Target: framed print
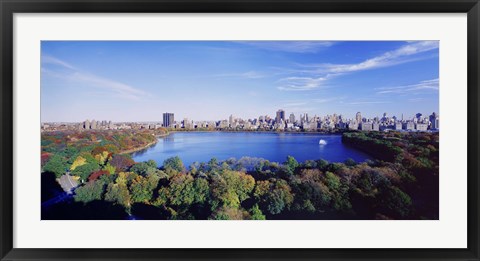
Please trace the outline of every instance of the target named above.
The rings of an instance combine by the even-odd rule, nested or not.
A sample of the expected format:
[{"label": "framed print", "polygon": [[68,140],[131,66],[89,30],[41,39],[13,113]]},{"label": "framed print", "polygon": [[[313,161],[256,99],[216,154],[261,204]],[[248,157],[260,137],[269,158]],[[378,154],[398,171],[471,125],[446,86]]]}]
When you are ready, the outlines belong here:
[{"label": "framed print", "polygon": [[238,259],[253,260],[282,259],[295,260],[318,259],[429,259],[478,260],[478,146],[478,57],[478,1],[341,1],[334,3],[317,0],[298,3],[283,1],[193,1],[105,2],[95,1],[2,1],[2,95],[1,256],[2,260],[36,259]]}]

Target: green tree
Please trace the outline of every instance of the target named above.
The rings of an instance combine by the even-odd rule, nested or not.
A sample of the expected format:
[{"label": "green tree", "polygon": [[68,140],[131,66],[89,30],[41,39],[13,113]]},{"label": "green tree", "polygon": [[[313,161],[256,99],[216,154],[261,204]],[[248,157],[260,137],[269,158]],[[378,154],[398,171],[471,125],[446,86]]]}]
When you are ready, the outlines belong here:
[{"label": "green tree", "polygon": [[194,180],[191,175],[179,173],[171,178],[168,188],[161,188],[159,192],[164,197],[166,197],[168,204],[179,206],[188,206],[192,204],[195,199]]},{"label": "green tree", "polygon": [[349,159],[345,160],[345,165],[350,166],[354,166],[356,165],[356,161],[351,158],[347,158]]},{"label": "green tree", "polygon": [[259,204],[255,204],[250,210],[251,219],[254,220],[264,220],[267,218],[263,214],[258,205]]},{"label": "green tree", "polygon": [[404,192],[395,186],[391,186],[386,189],[382,191],[379,197],[380,201],[380,211],[392,217],[397,218],[407,218],[411,212],[412,205],[412,201],[409,195]]},{"label": "green tree", "polygon": [[267,182],[259,182],[254,193],[254,194],[262,209],[263,210],[271,214],[277,214],[281,213],[284,209],[289,209],[293,201],[294,197],[291,191],[290,187],[286,181],[281,179],[271,179]]},{"label": "green tree", "polygon": [[236,208],[240,206],[240,203],[249,198],[252,191],[255,185],[255,181],[253,177],[244,173],[236,171],[225,170],[220,173],[220,175],[215,176],[212,181],[211,190],[213,198],[212,199],[211,204],[213,208],[224,206]]},{"label": "green tree", "polygon": [[74,199],[76,202],[80,202],[87,203],[91,201],[97,200],[101,200],[103,195],[104,191],[105,182],[101,180],[96,180],[98,181],[91,181],[87,183],[83,186],[78,187],[75,191]]},{"label": "green tree", "polygon": [[107,190],[105,194],[105,200],[111,202],[121,205],[129,209],[131,205],[131,198],[130,194],[126,185],[122,184],[120,184],[110,183],[107,188]]},{"label": "green tree", "polygon": [[184,164],[178,156],[177,156],[166,159],[163,163],[163,168],[168,171],[168,170],[172,170],[179,173],[180,172],[184,172],[185,170]]},{"label": "green tree", "polygon": [[103,167],[103,171],[104,170],[108,171],[110,175],[115,174],[116,168],[108,163]]},{"label": "green tree", "polygon": [[158,183],[160,179],[157,175],[153,174],[150,175],[146,177],[141,176],[137,176],[134,180],[132,180],[130,187],[132,202],[148,202],[152,200],[153,194],[154,189],[158,186]]},{"label": "green tree", "polygon": [[293,157],[291,156],[287,156],[287,159],[285,163],[284,164],[287,168],[288,173],[291,175],[293,175],[295,170],[299,165],[298,161]]},{"label": "green tree", "polygon": [[45,165],[43,169],[45,172],[49,172],[54,173],[57,178],[58,178],[65,174],[65,173],[68,168],[68,166],[66,160],[61,155],[55,154],[50,159]]},{"label": "green tree", "polygon": [[150,174],[155,173],[156,169],[156,164],[154,161],[154,166],[152,166],[152,164],[148,162],[139,162],[141,163],[137,163],[131,167],[130,171],[132,171],[138,174],[139,175],[145,176],[148,174]]},{"label": "green tree", "polygon": [[213,213],[211,219],[218,220],[239,220],[250,219],[250,216],[248,212],[242,209],[232,207],[228,207],[224,206]]},{"label": "green tree", "polygon": [[196,178],[194,181],[193,187],[195,192],[194,197],[194,203],[198,203],[202,204],[206,202],[209,198],[210,190],[209,184],[207,180],[202,178]]},{"label": "green tree", "polygon": [[82,181],[83,182],[87,180],[91,173],[100,170],[100,166],[98,163],[94,162],[90,162],[83,165],[76,167],[71,173],[72,175],[80,177],[80,178]]}]

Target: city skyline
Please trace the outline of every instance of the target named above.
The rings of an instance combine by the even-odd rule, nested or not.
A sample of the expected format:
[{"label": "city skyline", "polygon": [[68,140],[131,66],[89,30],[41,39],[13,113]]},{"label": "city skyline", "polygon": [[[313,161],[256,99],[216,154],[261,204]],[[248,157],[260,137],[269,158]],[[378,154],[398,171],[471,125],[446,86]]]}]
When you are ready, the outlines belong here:
[{"label": "city skyline", "polygon": [[245,119],[256,118],[264,114],[274,117],[278,109],[283,109],[286,119],[293,112],[297,118],[300,114],[323,115],[341,114],[346,118],[354,118],[357,111],[368,117],[373,118],[386,112],[390,115],[411,117],[420,112],[425,115],[439,111],[438,41],[346,42],[307,41],[295,42],[255,42],[197,41],[132,42],[102,41],[42,41],[41,122],[78,122],[88,119],[109,119],[115,122],[152,121],[162,121],[162,113],[169,111],[175,112],[175,119],[212,120],[226,119],[231,114]]}]

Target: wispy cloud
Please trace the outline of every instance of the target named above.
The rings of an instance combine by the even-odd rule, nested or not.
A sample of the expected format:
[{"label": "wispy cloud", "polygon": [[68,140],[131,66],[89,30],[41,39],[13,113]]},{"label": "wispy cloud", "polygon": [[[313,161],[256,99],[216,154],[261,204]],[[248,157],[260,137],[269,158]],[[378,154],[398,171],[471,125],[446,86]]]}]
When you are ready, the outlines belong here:
[{"label": "wispy cloud", "polygon": [[417,93],[421,91],[438,91],[439,87],[439,79],[437,78],[438,79],[425,80],[415,84],[401,86],[391,87],[387,87],[377,88],[377,94],[390,94],[395,93],[393,94],[413,93]]},{"label": "wispy cloud", "polygon": [[75,72],[72,76],[71,79],[75,80],[89,83],[97,87],[105,89],[110,91],[121,97],[127,98],[128,99],[139,100],[141,96],[147,94],[143,91],[135,88],[123,83],[108,79],[97,76],[92,74]]},{"label": "wispy cloud", "polygon": [[386,52],[380,55],[363,61],[358,63],[350,64],[297,64],[297,69],[290,69],[285,71],[285,73],[292,74],[296,74],[296,76],[280,79],[281,84],[277,87],[279,90],[292,91],[306,91],[316,89],[322,87],[328,79],[340,76],[345,74],[350,73],[387,67],[422,59],[421,57],[415,57],[415,55],[436,49],[438,49],[439,45],[438,41],[417,41],[415,42],[410,42],[392,51]]},{"label": "wispy cloud", "polygon": [[277,87],[279,90],[290,91],[307,91],[315,89],[317,89],[329,78],[329,74],[327,76],[315,78],[309,77],[289,77],[283,78],[278,81],[281,84]]},{"label": "wispy cloud", "polygon": [[68,69],[74,70],[78,70],[75,67],[68,63],[54,57],[47,55],[42,55],[41,60],[42,63],[47,64],[51,64],[58,65],[64,67]]},{"label": "wispy cloud", "polygon": [[297,53],[316,53],[335,44],[334,42],[328,41],[238,41],[238,43],[249,45],[258,48],[271,51],[279,51]]},{"label": "wispy cloud", "polygon": [[429,51],[434,49],[438,49],[439,46],[438,41],[421,41],[409,43],[395,50],[387,52],[379,56],[371,58],[359,63],[355,64],[327,64],[323,65],[325,70],[329,73],[347,73],[378,68],[391,66],[411,61],[410,56]]},{"label": "wispy cloud", "polygon": [[147,94],[143,91],[126,84],[110,79],[106,78],[87,72],[82,71],[78,69],[74,66],[66,62],[54,57],[44,55],[46,56],[42,56],[42,63],[47,64],[52,64],[59,65],[71,71],[67,72],[63,72],[59,73],[42,67],[42,72],[47,73],[53,77],[62,78],[69,81],[78,83],[79,82],[88,84],[92,86],[106,90],[110,92],[118,97],[124,98],[132,100],[139,100],[143,96]]}]

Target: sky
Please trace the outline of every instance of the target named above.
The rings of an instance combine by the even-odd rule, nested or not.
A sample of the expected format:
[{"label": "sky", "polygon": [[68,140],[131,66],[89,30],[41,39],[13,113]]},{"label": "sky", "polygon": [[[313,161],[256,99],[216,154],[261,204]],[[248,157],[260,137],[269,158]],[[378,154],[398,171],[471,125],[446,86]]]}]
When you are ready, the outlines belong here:
[{"label": "sky", "polygon": [[162,121],[162,112],[173,112],[176,120],[225,120],[231,115],[245,119],[257,118],[261,115],[275,116],[275,112],[280,109],[285,110],[287,118],[293,112],[297,118],[302,114],[324,116],[336,113],[348,118],[354,118],[357,112],[368,118],[384,115],[411,118],[417,113],[428,115],[439,110],[439,41],[203,41],[41,41],[41,112],[42,122],[80,122],[88,119],[117,121]]}]

